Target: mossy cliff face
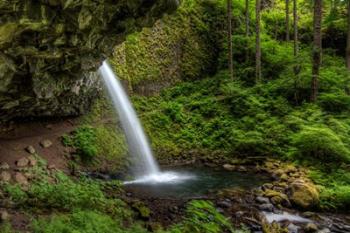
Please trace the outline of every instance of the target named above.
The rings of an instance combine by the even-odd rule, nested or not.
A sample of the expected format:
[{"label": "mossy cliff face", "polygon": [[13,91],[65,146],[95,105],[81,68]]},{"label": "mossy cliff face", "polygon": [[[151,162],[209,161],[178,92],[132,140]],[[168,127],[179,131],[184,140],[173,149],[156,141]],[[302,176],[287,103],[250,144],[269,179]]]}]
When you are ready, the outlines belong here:
[{"label": "mossy cliff face", "polygon": [[178,10],[174,14],[167,16],[156,22],[152,28],[145,28],[140,32],[129,35],[124,43],[116,47],[114,55],[113,62],[116,72],[120,78],[128,82],[130,91],[145,95],[157,94],[160,90],[182,80],[193,80],[204,76],[209,75],[215,71],[218,52],[221,46],[222,34],[219,34],[223,27],[221,23],[225,21],[225,13],[224,9],[218,8],[215,1],[191,0],[183,0],[181,5]]},{"label": "mossy cliff face", "polygon": [[115,45],[124,41],[126,35],[143,27],[152,25],[162,14],[174,11],[178,4],[178,0],[70,0],[0,0],[0,120],[6,120],[16,117],[39,116],[63,116],[80,114],[86,112],[100,85],[95,72],[103,60],[111,54]]}]

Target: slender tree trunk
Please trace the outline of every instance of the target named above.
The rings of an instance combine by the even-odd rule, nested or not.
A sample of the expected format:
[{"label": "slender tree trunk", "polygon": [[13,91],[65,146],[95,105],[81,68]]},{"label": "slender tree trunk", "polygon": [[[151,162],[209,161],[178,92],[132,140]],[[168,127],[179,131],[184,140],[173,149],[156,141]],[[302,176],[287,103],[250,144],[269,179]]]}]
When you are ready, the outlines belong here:
[{"label": "slender tree trunk", "polygon": [[286,25],[286,29],[285,27],[286,33],[286,41],[289,42],[290,40],[290,34],[289,19],[289,0],[285,0],[285,12],[286,16],[285,14],[286,20],[285,19]]},{"label": "slender tree trunk", "polygon": [[260,14],[261,8],[261,0],[256,0],[256,81],[257,83],[261,81],[262,72],[261,71],[261,47],[260,30],[260,24],[261,18]]},{"label": "slender tree trunk", "polygon": [[347,40],[346,57],[346,62],[348,70],[350,71],[350,0],[348,0],[347,14],[348,19],[346,20],[348,20],[347,27]]},{"label": "slender tree trunk", "polygon": [[311,94],[311,102],[315,102],[317,100],[318,92],[318,88],[319,72],[321,63],[322,45],[322,34],[321,30],[322,24],[322,0],[315,0],[314,3],[314,39],[312,57],[313,57],[312,72]]},{"label": "slender tree trunk", "polygon": [[298,87],[297,83],[298,77],[300,70],[300,65],[298,59],[297,60],[299,53],[298,34],[298,14],[297,9],[298,5],[297,4],[297,0],[293,0],[293,27],[294,49],[294,59],[295,57],[294,73],[295,76],[294,83],[295,94],[294,95],[295,103],[298,104]]},{"label": "slender tree trunk", "polygon": [[[293,29],[294,46],[294,55],[295,59],[297,57],[299,52],[298,35],[298,14],[297,9],[298,5],[297,4],[297,0],[293,0],[293,21],[294,19],[293,25],[294,31]],[[296,64],[295,68],[297,68],[299,65],[300,64]],[[297,74],[296,71],[298,70],[294,69],[295,74]]]},{"label": "slender tree trunk", "polygon": [[249,37],[250,33],[249,28],[250,24],[249,7],[249,0],[245,0],[245,34],[247,43],[246,46],[246,54],[245,54],[246,56],[245,61],[246,59],[246,64],[249,60]]},{"label": "slender tree trunk", "polygon": [[227,0],[227,13],[228,27],[227,31],[228,37],[228,50],[229,48],[228,56],[229,70],[231,79],[235,78],[234,77],[233,72],[233,52],[232,35],[232,0]]},{"label": "slender tree trunk", "polygon": [[249,0],[245,0],[245,25],[246,23],[245,28],[245,33],[247,38],[248,38],[250,33],[249,30],[250,21],[249,12]]}]

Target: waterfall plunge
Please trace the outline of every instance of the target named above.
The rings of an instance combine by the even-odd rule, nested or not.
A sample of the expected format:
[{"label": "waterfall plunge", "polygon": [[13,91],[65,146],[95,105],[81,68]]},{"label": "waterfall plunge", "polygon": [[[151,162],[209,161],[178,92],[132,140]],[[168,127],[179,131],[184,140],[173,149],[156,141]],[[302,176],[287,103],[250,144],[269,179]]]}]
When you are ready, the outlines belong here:
[{"label": "waterfall plunge", "polygon": [[172,183],[176,183],[184,180],[194,178],[191,176],[180,175],[173,172],[161,172],[156,161],[153,156],[153,153],[150,146],[141,124],[131,103],[119,80],[118,79],[107,62],[105,61],[99,70],[113,103],[114,107],[118,113],[119,117],[127,139],[130,154],[136,159],[136,165],[135,170],[136,180],[127,182],[124,183],[163,183],[167,182]]}]

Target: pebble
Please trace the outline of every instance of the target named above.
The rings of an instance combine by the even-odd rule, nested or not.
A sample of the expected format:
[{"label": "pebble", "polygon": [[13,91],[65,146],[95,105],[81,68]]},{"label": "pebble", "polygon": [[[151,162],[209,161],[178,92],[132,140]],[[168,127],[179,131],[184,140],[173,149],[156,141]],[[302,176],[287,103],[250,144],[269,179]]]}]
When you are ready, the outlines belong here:
[{"label": "pebble", "polygon": [[216,204],[220,207],[225,208],[230,208],[232,206],[231,202],[227,200],[222,200],[224,201],[220,201]]},{"label": "pebble", "polygon": [[1,162],[3,163],[0,163],[0,170],[7,170],[11,167],[5,162]]},{"label": "pebble", "polygon": [[247,168],[243,166],[239,166],[237,170],[240,172],[247,172]]},{"label": "pebble", "polygon": [[30,167],[31,166],[35,166],[37,163],[37,161],[35,157],[31,155],[31,156],[28,157]]},{"label": "pebble", "polygon": [[17,167],[24,167],[28,165],[29,164],[29,160],[25,157],[23,157],[19,159],[16,163]]},{"label": "pebble", "polygon": [[27,186],[28,184],[28,180],[22,173],[18,172],[15,174],[15,179],[17,183],[23,186]]},{"label": "pebble", "polygon": [[317,224],[311,223],[307,223],[305,227],[304,228],[305,232],[311,232],[309,233],[316,232],[317,232],[318,228],[316,225]]},{"label": "pebble", "polygon": [[46,139],[46,140],[41,141],[40,144],[43,148],[50,148],[48,147],[52,146],[53,143],[49,140]]},{"label": "pebble", "polygon": [[56,166],[53,164],[49,165],[46,167],[50,170],[52,170],[56,169]]},{"label": "pebble", "polygon": [[223,167],[224,169],[230,171],[234,171],[236,167],[235,166],[235,165],[228,164],[224,164]]},{"label": "pebble", "polygon": [[35,154],[36,152],[35,148],[34,147],[30,145],[30,147],[29,145],[26,149],[27,152],[31,154]]},{"label": "pebble", "polygon": [[258,196],[256,199],[256,201],[260,204],[269,204],[270,203],[269,199],[264,197]]},{"label": "pebble", "polygon": [[265,211],[272,212],[274,208],[275,207],[271,204],[262,204],[258,206],[259,209],[263,211]]},{"label": "pebble", "polygon": [[9,219],[9,215],[7,211],[5,210],[1,210],[0,213],[0,220],[3,222],[7,221]]},{"label": "pebble", "polygon": [[287,227],[289,233],[298,233],[299,227],[292,223],[290,223]]},{"label": "pebble", "polygon": [[324,228],[318,231],[316,232],[319,233],[331,233],[331,232],[328,228]]},{"label": "pebble", "polygon": [[5,171],[4,171],[0,173],[0,180],[3,182],[9,182],[11,179],[11,174],[9,172]]}]

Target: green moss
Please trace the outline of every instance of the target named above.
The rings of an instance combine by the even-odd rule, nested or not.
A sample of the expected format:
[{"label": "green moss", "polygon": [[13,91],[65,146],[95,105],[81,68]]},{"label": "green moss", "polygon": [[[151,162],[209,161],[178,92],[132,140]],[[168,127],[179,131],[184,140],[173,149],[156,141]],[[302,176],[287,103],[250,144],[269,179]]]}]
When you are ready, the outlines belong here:
[{"label": "green moss", "polygon": [[117,47],[112,62],[114,65],[117,73],[121,79],[127,80],[132,88],[138,84],[143,84],[147,81],[157,82],[172,83],[176,82],[182,79],[192,79],[197,78],[204,73],[215,68],[215,64],[211,62],[215,60],[216,52],[216,48],[220,45],[213,39],[219,35],[213,19],[221,13],[220,9],[213,7],[211,12],[207,11],[210,1],[201,1],[185,0],[174,15],[166,16],[160,21],[158,21],[152,29],[146,28],[141,32],[129,35],[126,40],[122,45]]},{"label": "green moss", "polygon": [[129,229],[122,226],[122,222],[118,219],[114,219],[109,216],[99,212],[88,210],[85,211],[77,210],[72,213],[64,215],[63,214],[54,216],[49,219],[42,218],[42,219],[34,221],[32,225],[35,233],[50,233],[55,232],[59,233],[64,232],[87,233],[140,233],[148,232],[137,225],[133,226]]},{"label": "green moss", "polygon": [[324,164],[323,168],[313,168],[309,174],[311,178],[315,183],[319,185],[320,189],[320,207],[324,209],[333,210],[348,210],[350,207],[350,171],[346,167],[342,168],[330,168],[325,165]]},{"label": "green moss", "polygon": [[73,132],[71,136],[67,135],[63,136],[63,144],[66,146],[70,146],[74,147],[77,151],[78,155],[80,156],[83,161],[88,162],[92,161],[96,156],[98,152],[97,146],[96,145],[98,138],[95,129],[89,126],[85,125],[80,127]]},{"label": "green moss", "polygon": [[5,46],[3,45],[12,41],[12,40],[15,36],[18,29],[19,25],[15,23],[7,23],[1,26],[0,27],[0,47]]},{"label": "green moss", "polygon": [[316,160],[319,162],[329,162],[333,163],[342,162],[350,163],[350,151],[337,134],[333,131],[327,127],[321,125],[319,126],[310,126],[306,127],[299,132],[293,135],[292,140],[293,140],[292,144],[297,148],[297,152],[296,157],[304,159]]}]

